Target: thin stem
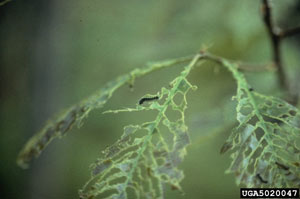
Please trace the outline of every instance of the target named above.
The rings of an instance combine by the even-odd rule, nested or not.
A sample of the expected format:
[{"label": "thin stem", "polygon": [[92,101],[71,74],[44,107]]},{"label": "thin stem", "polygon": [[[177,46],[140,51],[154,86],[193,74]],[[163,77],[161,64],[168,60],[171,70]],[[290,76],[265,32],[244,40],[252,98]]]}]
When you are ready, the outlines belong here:
[{"label": "thin stem", "polygon": [[288,79],[282,63],[281,54],[281,41],[285,38],[296,35],[296,34],[300,34],[300,26],[294,28],[283,30],[276,26],[272,19],[272,8],[269,0],[260,0],[262,1],[262,5],[261,10],[263,16],[263,20],[267,29],[270,39],[272,43],[273,55],[273,61],[277,70],[277,73],[279,85],[281,89],[287,92],[287,101],[295,106],[298,102],[298,93],[294,93],[290,87],[290,83]]},{"label": "thin stem", "polygon": [[279,86],[284,90],[289,91],[289,86],[284,69],[282,64],[280,48],[281,39],[280,34],[280,29],[275,26],[273,21],[272,18],[272,13],[271,6],[269,2],[269,0],[262,0],[262,9],[261,9],[263,16],[263,20],[267,29],[270,38],[272,43],[273,51],[273,60],[276,66],[278,72],[276,73],[278,74]]},{"label": "thin stem", "polygon": [[300,34],[300,26],[299,26],[297,27],[296,27],[288,29],[281,31],[280,36],[281,38],[285,38],[297,35],[298,34]]}]

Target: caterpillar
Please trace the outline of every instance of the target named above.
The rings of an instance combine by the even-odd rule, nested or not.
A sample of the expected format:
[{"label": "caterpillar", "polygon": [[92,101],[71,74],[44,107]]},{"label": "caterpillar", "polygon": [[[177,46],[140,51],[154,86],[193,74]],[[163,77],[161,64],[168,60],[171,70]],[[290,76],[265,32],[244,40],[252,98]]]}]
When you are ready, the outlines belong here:
[{"label": "caterpillar", "polygon": [[138,103],[140,104],[138,105],[142,105],[144,102],[149,101],[157,100],[160,98],[157,96],[153,96],[155,97],[145,97],[140,99]]},{"label": "caterpillar", "polygon": [[262,175],[258,174],[256,176],[259,180],[261,183],[267,183],[269,182],[265,180],[260,176]]}]

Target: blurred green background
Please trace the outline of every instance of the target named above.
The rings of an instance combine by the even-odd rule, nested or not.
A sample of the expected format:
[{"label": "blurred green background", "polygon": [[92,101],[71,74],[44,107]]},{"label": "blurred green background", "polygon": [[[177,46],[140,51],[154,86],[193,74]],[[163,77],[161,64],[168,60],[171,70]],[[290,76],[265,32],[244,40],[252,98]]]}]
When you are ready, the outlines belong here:
[{"label": "blurred green background", "polygon": [[[82,128],[73,130],[63,139],[55,140],[31,166],[29,170],[21,170],[15,163],[18,152],[29,138],[54,114],[88,96],[110,80],[150,61],[156,61],[188,55],[195,53],[204,45],[209,46],[211,52],[227,58],[256,63],[268,63],[271,59],[270,43],[259,13],[260,1],[221,0],[146,0],[122,0],[101,1],[97,0],[79,1],[14,0],[0,8],[0,156],[0,198],[61,199],[78,198],[77,191],[89,178],[89,165],[101,156],[101,151],[120,137],[124,125],[141,123],[154,117],[150,113],[140,113],[102,114],[103,109],[91,113]],[[233,175],[225,175],[224,171],[229,167],[230,160],[228,154],[221,156],[219,150],[234,124],[235,118],[234,105],[230,99],[235,93],[236,86],[230,74],[222,68],[209,62],[196,70],[189,76],[190,81],[198,86],[198,91],[188,93],[188,108],[186,118],[193,144],[188,147],[188,154],[181,166],[185,173],[185,179],[181,182],[186,195],[170,190],[165,198],[239,198],[239,189],[235,184]],[[161,87],[166,85],[180,73],[182,66],[157,71],[137,80],[133,92],[127,86],[117,91],[104,109],[115,109],[125,107],[134,107],[140,97],[147,93],[155,94]],[[300,20],[300,3],[296,0],[277,1],[273,1],[276,21],[283,27],[294,27]],[[282,48],[284,64],[288,71],[290,79],[296,80],[300,75],[299,36],[285,40]],[[246,73],[250,83],[257,91],[274,95],[278,94],[275,72]]]}]

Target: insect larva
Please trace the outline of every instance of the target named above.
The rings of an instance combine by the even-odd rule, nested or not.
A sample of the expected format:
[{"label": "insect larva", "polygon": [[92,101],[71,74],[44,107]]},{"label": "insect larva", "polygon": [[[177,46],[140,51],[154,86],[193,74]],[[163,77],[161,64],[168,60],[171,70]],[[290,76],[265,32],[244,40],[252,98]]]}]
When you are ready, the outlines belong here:
[{"label": "insect larva", "polygon": [[140,99],[139,101],[139,105],[141,105],[146,101],[150,101],[157,100],[160,98],[157,96],[153,96],[155,97],[145,97]]},{"label": "insect larva", "polygon": [[258,174],[256,176],[259,180],[261,183],[267,183],[269,182],[265,180],[260,176],[262,175]]}]

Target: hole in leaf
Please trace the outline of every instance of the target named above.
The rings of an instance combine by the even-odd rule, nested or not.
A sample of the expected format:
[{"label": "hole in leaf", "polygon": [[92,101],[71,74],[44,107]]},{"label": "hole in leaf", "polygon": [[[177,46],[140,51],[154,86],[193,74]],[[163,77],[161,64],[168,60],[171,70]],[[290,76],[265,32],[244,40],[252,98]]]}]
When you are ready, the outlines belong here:
[{"label": "hole in leaf", "polygon": [[138,196],[136,192],[137,192],[137,190],[131,186],[126,188],[127,198],[137,198],[137,196]]},{"label": "hole in leaf", "polygon": [[134,177],[135,179],[133,181],[137,182],[141,180],[147,180],[145,179],[149,177],[149,176],[147,172],[146,172],[148,167],[149,166],[147,166],[142,162],[140,162],[137,169],[136,170],[135,175],[134,173]]},{"label": "hole in leaf", "polygon": [[[112,158],[115,159],[119,159],[123,160],[124,158],[128,158],[128,159],[136,157],[136,152],[139,149],[140,145],[138,146],[128,146],[120,151],[119,153],[115,155],[116,156]],[[134,151],[135,153],[131,154],[130,156],[126,155],[127,153],[132,152]]]},{"label": "hole in leaf", "polygon": [[[145,171],[141,169],[140,164],[135,171],[132,178],[131,182],[129,182],[127,188],[129,187],[134,188],[140,189],[145,187],[146,181],[147,180],[148,180]],[[140,174],[145,174],[143,175]],[[127,198],[129,198],[128,196]]]},{"label": "hole in leaf", "polygon": [[279,119],[268,117],[270,116],[263,115],[263,119],[267,122],[274,123],[281,123],[281,120],[277,120]]},{"label": "hole in leaf", "polygon": [[285,114],[284,114],[279,117],[284,119],[289,117],[289,115]]},{"label": "hole in leaf", "polygon": [[112,185],[122,183],[126,181],[124,180],[128,179],[124,176],[123,177],[119,177],[111,180],[109,181],[109,185]]},{"label": "hole in leaf", "polygon": [[184,95],[181,93],[177,92],[173,98],[173,102],[178,106],[179,106],[183,103],[184,99]]},{"label": "hole in leaf", "polygon": [[282,104],[278,104],[277,107],[279,108],[281,108],[285,105]]},{"label": "hole in leaf", "polygon": [[263,130],[264,129],[258,128],[257,128],[255,132],[255,135],[258,141],[260,141],[260,140],[263,136],[265,134]]},{"label": "hole in leaf", "polygon": [[254,163],[256,159],[253,157],[252,157],[249,164],[248,165],[247,170],[249,173],[253,173],[254,171]]},{"label": "hole in leaf", "polygon": [[142,130],[138,130],[134,135],[135,138],[140,138],[144,137],[148,135],[148,130],[144,129],[140,129]]},{"label": "hole in leaf", "polygon": [[167,111],[165,113],[166,116],[170,121],[175,122],[181,119],[182,117],[182,113],[181,115],[180,111],[174,110],[169,106],[167,109]]},{"label": "hole in leaf", "polygon": [[254,127],[255,125],[258,121],[259,121],[257,117],[255,116],[251,118],[248,123],[253,125]]},{"label": "hole in leaf", "polygon": [[272,105],[272,101],[268,100],[265,102],[266,105],[271,107]]},{"label": "hole in leaf", "polygon": [[113,163],[110,159],[106,159],[108,160],[105,160],[94,165],[96,166],[93,168],[93,175],[96,175],[102,172],[111,166]]},{"label": "hole in leaf", "polygon": [[300,167],[300,163],[298,162],[294,162],[293,165],[297,167]]},{"label": "hole in leaf", "polygon": [[248,107],[243,107],[240,111],[244,116],[245,114],[245,116],[250,114],[251,112],[252,114],[253,109],[251,107],[247,106]]},{"label": "hole in leaf", "polygon": [[255,159],[260,156],[263,150],[263,147],[261,146],[257,148],[253,155],[253,159],[254,157]]},{"label": "hole in leaf", "polygon": [[276,138],[274,139],[273,140],[273,144],[281,147],[286,147],[286,142],[281,139]]},{"label": "hole in leaf", "polygon": [[[272,155],[272,153],[268,152],[266,153],[264,153],[263,158],[265,161],[269,161],[271,159]],[[267,144],[265,140],[263,140],[262,148],[266,148],[265,147]]]},{"label": "hole in leaf", "polygon": [[246,151],[244,153],[246,157],[249,156],[252,151],[250,147],[248,147]]},{"label": "hole in leaf", "polygon": [[106,198],[114,194],[116,194],[119,192],[115,189],[110,189],[112,190],[108,190],[104,192],[100,192],[99,194],[99,191],[95,191],[93,195],[95,197],[88,197],[88,199],[92,198],[91,199],[96,197],[97,199],[100,198],[98,199],[102,198]]},{"label": "hole in leaf", "polygon": [[160,135],[158,134],[162,133],[158,130],[157,133],[154,133],[151,139],[152,144],[154,144],[154,145],[159,142],[160,142]]},{"label": "hole in leaf", "polygon": [[168,176],[164,174],[161,175],[161,180],[165,181],[166,183],[168,180]]},{"label": "hole in leaf", "polygon": [[[166,125],[162,124],[159,125],[159,128],[161,133],[160,135],[164,141],[165,144],[166,142],[168,149],[171,146],[173,146],[174,140],[173,141],[174,137],[174,133],[169,130],[172,129],[172,130],[175,128],[172,128],[172,123],[168,125],[170,125],[168,128]],[[167,148],[166,150],[168,150]]]},{"label": "hole in leaf", "polygon": [[163,183],[161,183],[160,179],[156,177],[154,178],[155,177],[150,178],[152,179],[152,188],[150,188],[150,186],[147,187],[149,191],[149,196],[152,196],[148,198],[158,198],[158,197],[160,194],[160,185],[161,187]]},{"label": "hole in leaf", "polygon": [[116,173],[119,173],[120,171],[120,169],[116,168],[112,168],[109,172],[104,175],[106,177],[112,175]]},{"label": "hole in leaf", "polygon": [[280,130],[275,128],[273,131],[274,134],[276,135],[280,135],[281,130],[280,132]]},{"label": "hole in leaf", "polygon": [[268,144],[266,140],[264,138],[261,142],[261,147],[263,147],[263,148],[267,146]]},{"label": "hole in leaf", "polygon": [[290,110],[289,113],[291,116],[295,116],[297,112],[293,110]]}]

